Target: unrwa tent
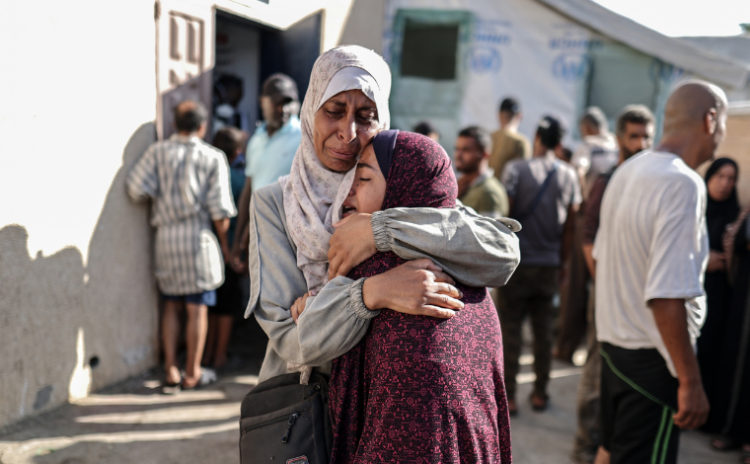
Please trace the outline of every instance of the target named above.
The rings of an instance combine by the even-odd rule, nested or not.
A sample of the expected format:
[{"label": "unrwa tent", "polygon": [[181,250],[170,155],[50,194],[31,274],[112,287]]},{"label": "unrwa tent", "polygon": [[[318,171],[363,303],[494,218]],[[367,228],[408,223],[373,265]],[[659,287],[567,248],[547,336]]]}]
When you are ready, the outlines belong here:
[{"label": "unrwa tent", "polygon": [[676,82],[691,77],[698,77],[715,83],[735,94],[746,95],[750,66],[656,32],[587,0],[391,0],[387,3],[382,51],[393,70],[393,89],[391,97],[392,120],[395,127],[409,129],[422,120],[430,120],[440,129],[444,146],[451,152],[456,132],[463,126],[475,123],[493,130],[497,125],[497,107],[503,97],[514,96],[521,101],[525,118],[519,130],[528,136],[532,135],[538,120],[547,113],[562,117],[571,128],[567,143],[579,138],[575,122],[587,105],[600,106],[612,121],[626,104],[644,103],[660,117],[668,94]]}]

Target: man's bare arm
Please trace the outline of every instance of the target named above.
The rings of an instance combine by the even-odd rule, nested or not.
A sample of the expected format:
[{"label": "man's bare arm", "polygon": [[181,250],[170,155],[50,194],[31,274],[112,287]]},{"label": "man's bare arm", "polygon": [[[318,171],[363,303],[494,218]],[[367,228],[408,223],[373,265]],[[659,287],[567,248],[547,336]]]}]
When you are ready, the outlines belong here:
[{"label": "man's bare arm", "polygon": [[568,261],[570,253],[572,249],[575,230],[575,220],[576,214],[580,206],[571,204],[568,208],[567,217],[563,230],[561,245],[561,265],[564,266]]},{"label": "man's bare arm", "polygon": [[[247,177],[240,197],[240,201],[238,207],[238,215],[235,230],[240,232],[244,231],[249,221],[249,207],[252,191],[252,179]],[[240,233],[235,235],[234,243],[232,244],[232,252],[234,256],[239,253],[241,248],[242,240],[246,239],[246,235],[243,239],[244,234]],[[245,241],[244,249],[247,249],[247,245]]]},{"label": "man's bare arm", "polygon": [[226,263],[231,259],[231,255],[227,236],[227,232],[229,228],[230,224],[230,219],[227,217],[217,220],[213,221],[215,233],[220,245],[223,257]]},{"label": "man's bare arm", "polygon": [[593,244],[583,244],[582,247],[584,257],[589,271],[591,276],[595,281],[596,269],[596,262],[593,256]]},{"label": "man's bare arm", "polygon": [[684,299],[654,299],[647,302],[655,317],[655,322],[675,367],[679,383],[678,396],[678,411],[673,417],[675,425],[683,429],[694,429],[705,423],[709,410],[709,404],[703,388],[697,359],[692,347],[688,330],[685,303]]},{"label": "man's bare arm", "polygon": [[586,193],[589,189],[587,185],[587,180],[586,178],[587,170],[577,169],[579,184],[581,188],[581,193],[583,197],[585,194],[584,200],[587,200],[588,195]]}]

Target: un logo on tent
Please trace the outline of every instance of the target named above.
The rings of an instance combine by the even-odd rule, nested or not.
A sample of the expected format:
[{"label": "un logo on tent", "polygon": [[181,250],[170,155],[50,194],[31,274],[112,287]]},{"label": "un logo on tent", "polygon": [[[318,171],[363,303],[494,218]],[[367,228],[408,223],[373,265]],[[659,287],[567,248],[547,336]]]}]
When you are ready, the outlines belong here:
[{"label": "un logo on tent", "polygon": [[552,66],[552,73],[554,77],[561,80],[570,82],[579,80],[585,76],[589,65],[589,60],[587,56],[583,55],[564,54],[556,58]]},{"label": "un logo on tent", "polygon": [[497,73],[501,69],[502,63],[500,52],[495,48],[483,46],[469,48],[466,58],[466,64],[469,69],[478,74]]},{"label": "un logo on tent", "polygon": [[649,68],[649,75],[653,83],[654,82],[663,81],[668,83],[673,82],[685,75],[685,71],[683,69],[662,61],[657,58],[654,58]]}]

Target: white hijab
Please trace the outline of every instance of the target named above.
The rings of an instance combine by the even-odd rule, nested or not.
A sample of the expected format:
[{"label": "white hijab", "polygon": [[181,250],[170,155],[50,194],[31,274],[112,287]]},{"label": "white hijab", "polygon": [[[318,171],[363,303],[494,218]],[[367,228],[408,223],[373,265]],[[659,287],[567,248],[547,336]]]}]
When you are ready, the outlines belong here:
[{"label": "white hijab", "polygon": [[382,57],[373,51],[359,46],[348,45],[334,48],[321,55],[314,64],[309,85],[301,110],[301,142],[292,164],[290,175],[279,179],[283,189],[285,214],[288,228],[297,248],[297,265],[303,272],[309,290],[319,290],[327,283],[329,241],[334,231],[332,224],[340,219],[341,207],[349,192],[354,175],[355,168],[346,173],[339,173],[328,170],[319,160],[313,142],[315,112],[330,98],[344,91],[357,89],[361,90],[376,104],[379,123],[382,129],[388,129],[390,121],[388,105],[391,83],[390,69]]}]

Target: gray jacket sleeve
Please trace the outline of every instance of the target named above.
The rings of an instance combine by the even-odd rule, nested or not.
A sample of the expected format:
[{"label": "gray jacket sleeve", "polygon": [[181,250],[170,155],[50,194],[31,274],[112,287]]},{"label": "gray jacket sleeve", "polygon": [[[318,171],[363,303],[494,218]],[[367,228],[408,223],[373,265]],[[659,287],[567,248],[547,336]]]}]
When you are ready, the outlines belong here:
[{"label": "gray jacket sleeve", "polygon": [[520,224],[510,219],[494,219],[476,214],[471,208],[460,206],[452,209],[412,208],[392,208],[374,213],[371,221],[377,249],[382,252],[391,251],[406,260],[430,258],[448,274],[463,284],[478,287],[497,287],[505,285],[519,264],[520,254],[518,239],[514,232],[520,230]]},{"label": "gray jacket sleeve", "polygon": [[[380,313],[366,309],[361,294],[363,279],[354,281],[345,277],[339,277],[328,283],[315,298],[308,299],[306,306],[297,326],[291,317],[290,308],[297,299],[307,292],[307,285],[303,275],[297,266],[296,249],[286,230],[281,189],[277,182],[254,193],[250,209],[250,237],[249,260],[251,295],[245,317],[249,317],[254,311],[258,323],[270,339],[261,376],[265,378],[284,373],[286,362],[316,366],[326,363],[350,350],[363,338],[369,326],[370,319]],[[270,369],[281,372],[267,372],[269,366],[276,366]]]},{"label": "gray jacket sleeve", "polygon": [[336,277],[322,288],[317,296],[307,298],[305,310],[298,320],[298,330],[300,346],[308,365],[318,365],[343,355],[356,345],[366,334],[371,319],[378,315],[380,311],[371,311],[364,305],[362,294],[363,278],[354,281],[345,277]]}]

